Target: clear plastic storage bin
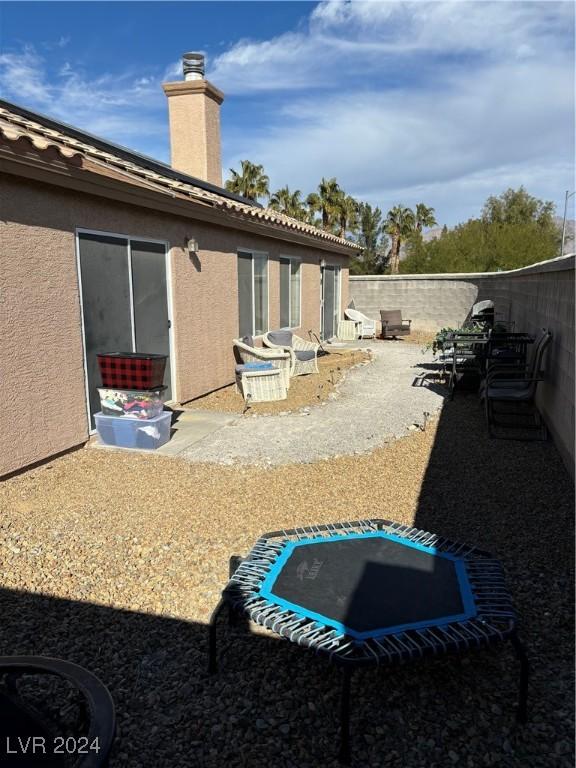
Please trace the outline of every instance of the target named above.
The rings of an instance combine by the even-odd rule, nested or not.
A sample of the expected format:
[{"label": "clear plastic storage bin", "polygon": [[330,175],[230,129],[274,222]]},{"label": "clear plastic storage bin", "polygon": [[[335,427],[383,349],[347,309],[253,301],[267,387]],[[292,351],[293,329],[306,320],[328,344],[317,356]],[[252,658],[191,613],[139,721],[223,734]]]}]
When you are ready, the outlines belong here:
[{"label": "clear plastic storage bin", "polygon": [[102,444],[118,447],[154,450],[169,442],[172,416],[171,411],[147,420],[120,418],[99,413],[95,414],[96,428]]}]

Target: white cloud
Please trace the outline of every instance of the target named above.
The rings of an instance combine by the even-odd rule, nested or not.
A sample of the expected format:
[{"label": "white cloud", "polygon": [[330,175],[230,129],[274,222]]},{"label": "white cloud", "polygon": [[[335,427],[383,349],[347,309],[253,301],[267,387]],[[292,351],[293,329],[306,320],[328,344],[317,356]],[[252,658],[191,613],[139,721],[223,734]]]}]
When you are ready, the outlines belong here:
[{"label": "white cloud", "polygon": [[574,21],[574,10],[571,2],[531,2],[468,0],[445,2],[348,1],[326,0],[316,6],[305,29],[282,34],[269,40],[241,40],[215,59],[208,76],[229,94],[338,86],[349,74],[363,71],[385,72],[417,57],[466,55],[495,60],[511,60],[570,46]]},{"label": "white cloud", "polygon": [[65,61],[57,66],[53,65],[31,45],[21,49],[0,54],[0,89],[4,98],[26,107],[37,110],[91,132],[119,142],[134,144],[135,140],[139,141],[141,151],[149,151],[143,145],[152,146],[151,139],[158,145],[157,136],[166,134],[166,124],[159,112],[164,103],[159,78],[152,75],[144,76],[128,71],[118,74],[106,73],[90,78],[73,62]]},{"label": "white cloud", "polygon": [[[280,113],[262,120],[266,128],[243,138],[233,135],[225,167],[235,166],[245,156],[264,165],[274,187],[286,184],[306,192],[316,187],[321,176],[336,176],[347,192],[386,208],[401,201],[411,205],[422,199],[434,206],[448,224],[477,213],[487,195],[524,183],[531,193],[557,201],[566,185],[573,186],[574,140],[574,99],[572,7],[569,3],[466,2],[450,3],[324,3],[316,7],[306,30],[261,43],[240,42],[215,62],[214,77],[223,76],[219,85],[247,94],[260,90],[304,89],[307,77],[312,90],[284,94]],[[554,167],[555,175],[544,172]]]}]

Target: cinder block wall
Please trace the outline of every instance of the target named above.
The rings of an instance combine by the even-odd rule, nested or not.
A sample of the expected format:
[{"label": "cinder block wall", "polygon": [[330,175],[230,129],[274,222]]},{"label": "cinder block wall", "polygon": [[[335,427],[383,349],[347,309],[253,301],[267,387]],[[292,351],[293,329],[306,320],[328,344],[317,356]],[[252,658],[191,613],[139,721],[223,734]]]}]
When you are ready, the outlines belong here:
[{"label": "cinder block wall", "polygon": [[379,321],[379,309],[401,309],[404,317],[412,319],[414,328],[434,330],[447,326],[458,327],[466,317],[475,301],[493,299],[496,311],[502,319],[515,320],[515,329],[535,334],[544,326],[553,332],[553,340],[547,361],[547,378],[538,391],[539,406],[571,475],[574,476],[575,445],[575,353],[574,301],[575,293],[575,255],[570,255],[509,272],[440,275],[350,276],[349,294],[357,309]]},{"label": "cinder block wall", "polygon": [[427,330],[434,330],[444,327],[458,327],[465,318],[470,308],[477,299],[478,288],[474,283],[451,276],[447,279],[422,276],[404,276],[400,278],[388,276],[351,276],[349,286],[350,298],[354,300],[355,308],[380,322],[380,310],[401,309],[404,318],[412,320],[414,328]]}]

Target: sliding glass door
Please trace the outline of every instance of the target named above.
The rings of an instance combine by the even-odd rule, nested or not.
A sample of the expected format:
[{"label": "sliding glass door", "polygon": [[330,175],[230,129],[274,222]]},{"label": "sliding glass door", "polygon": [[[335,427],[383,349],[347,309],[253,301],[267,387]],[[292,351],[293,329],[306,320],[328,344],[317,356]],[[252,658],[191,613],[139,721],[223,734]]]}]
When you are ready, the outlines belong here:
[{"label": "sliding glass door", "polygon": [[322,293],[321,326],[321,337],[324,341],[336,336],[340,309],[340,268],[335,266],[325,266],[321,268],[321,289]]},{"label": "sliding glass door", "polygon": [[88,399],[91,429],[94,425],[93,414],[101,410],[97,388],[101,385],[96,355],[103,352],[136,352],[166,354],[167,359],[164,383],[168,386],[164,396],[167,400],[171,399],[170,336],[168,307],[165,244],[96,233],[78,232],[78,253]]}]

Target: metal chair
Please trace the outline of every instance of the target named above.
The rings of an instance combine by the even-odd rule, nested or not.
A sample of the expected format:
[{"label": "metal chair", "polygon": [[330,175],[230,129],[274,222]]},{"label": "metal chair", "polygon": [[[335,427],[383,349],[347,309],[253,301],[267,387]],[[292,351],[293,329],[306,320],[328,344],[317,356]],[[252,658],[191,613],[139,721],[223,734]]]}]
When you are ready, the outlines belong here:
[{"label": "metal chair", "polygon": [[[511,366],[494,366],[487,374],[481,390],[481,396],[484,400],[489,436],[501,439],[526,439],[545,440],[547,436],[547,429],[535,402],[538,383],[544,380],[542,365],[545,353],[552,339],[552,334],[547,329],[543,329],[534,346],[531,362],[528,366],[515,368]],[[537,430],[537,434],[532,438],[519,438],[513,435],[497,434],[494,427]],[[520,419],[520,424],[512,422],[511,418]],[[500,404],[500,408],[495,407],[496,402]]]}]

